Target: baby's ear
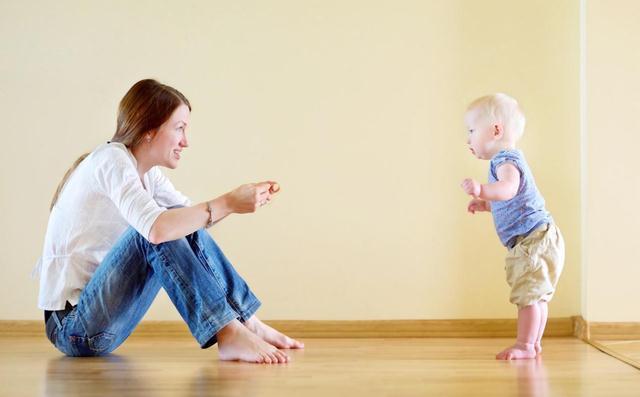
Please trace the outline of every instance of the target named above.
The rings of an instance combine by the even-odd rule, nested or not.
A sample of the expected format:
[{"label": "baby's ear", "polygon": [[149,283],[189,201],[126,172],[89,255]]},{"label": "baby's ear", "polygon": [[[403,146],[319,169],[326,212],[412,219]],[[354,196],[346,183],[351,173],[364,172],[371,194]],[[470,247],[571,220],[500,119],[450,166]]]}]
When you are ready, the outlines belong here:
[{"label": "baby's ear", "polygon": [[494,124],[494,129],[493,134],[494,138],[501,139],[504,133],[504,132],[503,128],[501,124]]}]

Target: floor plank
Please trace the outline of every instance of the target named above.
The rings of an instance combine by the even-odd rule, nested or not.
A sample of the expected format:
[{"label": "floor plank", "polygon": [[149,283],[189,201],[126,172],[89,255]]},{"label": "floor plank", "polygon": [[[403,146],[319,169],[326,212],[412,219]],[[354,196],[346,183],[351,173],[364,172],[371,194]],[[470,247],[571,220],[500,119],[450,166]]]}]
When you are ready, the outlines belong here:
[{"label": "floor plank", "polygon": [[502,362],[493,359],[495,353],[510,343],[512,339],[442,339],[432,338],[410,339],[307,339],[305,351],[290,351],[293,361],[285,365],[257,365],[217,361],[216,347],[201,351],[193,340],[185,338],[149,338],[133,337],[112,355],[101,358],[68,358],[61,355],[42,337],[2,337],[0,341],[0,395],[7,396],[299,396],[376,396],[426,396],[637,396],[640,389],[640,371],[609,356],[575,338],[546,338],[542,360]]},{"label": "floor plank", "polygon": [[597,340],[597,344],[606,348],[606,351],[615,357],[618,357],[639,369],[640,369],[640,340]]}]

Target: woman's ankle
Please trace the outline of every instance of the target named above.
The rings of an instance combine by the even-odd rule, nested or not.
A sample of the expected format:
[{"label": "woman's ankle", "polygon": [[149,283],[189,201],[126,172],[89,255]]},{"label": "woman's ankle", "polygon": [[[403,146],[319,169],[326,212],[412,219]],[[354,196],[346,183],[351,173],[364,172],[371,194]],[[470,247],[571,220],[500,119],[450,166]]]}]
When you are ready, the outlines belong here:
[{"label": "woman's ankle", "polygon": [[238,329],[243,327],[243,325],[236,319],[234,319],[218,331],[217,336],[217,338],[219,343],[221,339],[223,339],[227,336],[237,333]]}]

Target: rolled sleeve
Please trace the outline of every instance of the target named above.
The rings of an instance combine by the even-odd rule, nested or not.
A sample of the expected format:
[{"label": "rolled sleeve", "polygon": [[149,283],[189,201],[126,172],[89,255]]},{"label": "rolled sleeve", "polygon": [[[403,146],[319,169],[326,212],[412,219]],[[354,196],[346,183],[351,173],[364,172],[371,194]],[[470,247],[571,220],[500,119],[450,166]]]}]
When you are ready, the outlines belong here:
[{"label": "rolled sleeve", "polygon": [[155,221],[162,212],[167,210],[158,204],[147,190],[145,190],[134,166],[124,153],[115,159],[111,158],[106,161],[99,162],[94,174],[99,187],[111,200],[127,223],[137,230],[141,235],[148,239],[150,231]]}]

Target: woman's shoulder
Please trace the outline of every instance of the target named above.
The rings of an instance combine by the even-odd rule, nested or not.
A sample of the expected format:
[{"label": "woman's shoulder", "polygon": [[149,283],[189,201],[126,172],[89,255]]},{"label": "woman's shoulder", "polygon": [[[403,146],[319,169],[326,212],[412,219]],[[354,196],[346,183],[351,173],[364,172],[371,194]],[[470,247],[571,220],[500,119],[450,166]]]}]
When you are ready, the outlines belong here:
[{"label": "woman's shoulder", "polygon": [[94,164],[98,166],[106,166],[124,163],[131,163],[130,155],[126,146],[117,142],[107,142],[96,147],[91,153],[89,157]]}]

